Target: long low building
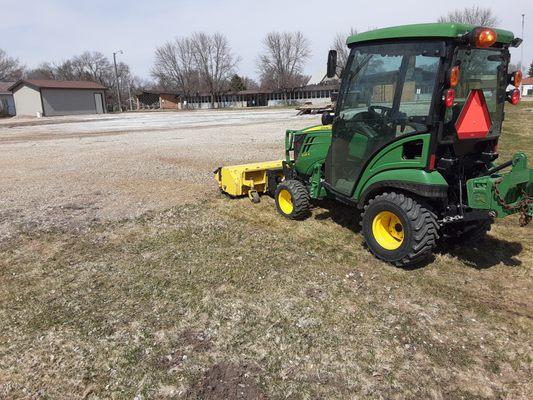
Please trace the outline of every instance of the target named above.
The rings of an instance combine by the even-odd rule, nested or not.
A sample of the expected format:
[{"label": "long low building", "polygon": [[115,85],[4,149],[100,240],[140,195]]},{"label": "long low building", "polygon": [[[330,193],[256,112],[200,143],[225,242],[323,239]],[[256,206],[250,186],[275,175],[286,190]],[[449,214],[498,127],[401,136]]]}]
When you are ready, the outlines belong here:
[{"label": "long low building", "polygon": [[294,106],[306,104],[319,105],[330,104],[332,92],[338,91],[338,85],[334,84],[319,84],[317,85],[310,85],[293,89],[287,93],[273,90],[247,90],[236,92],[229,92],[215,97],[213,100],[210,95],[205,93],[200,93],[190,96],[185,96],[179,92],[159,91],[144,91],[136,95],[137,101],[137,109],[183,109],[187,108],[200,109],[212,108],[213,104],[215,108],[240,108],[251,107],[284,106],[289,105]]},{"label": "long low building", "polygon": [[95,82],[89,81],[67,81],[45,80],[19,80],[7,89],[13,93],[14,102],[18,116],[54,116],[84,114],[98,114],[105,113],[106,108],[105,97],[105,92],[107,88]]}]

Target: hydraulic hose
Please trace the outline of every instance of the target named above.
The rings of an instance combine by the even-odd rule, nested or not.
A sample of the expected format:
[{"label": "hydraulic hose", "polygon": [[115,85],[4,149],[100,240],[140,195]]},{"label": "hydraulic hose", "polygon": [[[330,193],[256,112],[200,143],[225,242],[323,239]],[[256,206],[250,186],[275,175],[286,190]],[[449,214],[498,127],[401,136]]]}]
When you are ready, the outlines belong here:
[{"label": "hydraulic hose", "polygon": [[510,160],[493,168],[487,171],[483,176],[491,175],[504,169],[508,167],[513,165],[513,160]]}]

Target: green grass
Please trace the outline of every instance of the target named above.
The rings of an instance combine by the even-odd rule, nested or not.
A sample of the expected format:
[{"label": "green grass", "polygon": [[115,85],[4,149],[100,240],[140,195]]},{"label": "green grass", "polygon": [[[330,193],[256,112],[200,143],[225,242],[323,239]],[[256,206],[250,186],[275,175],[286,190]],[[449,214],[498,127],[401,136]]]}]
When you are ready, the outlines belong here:
[{"label": "green grass", "polygon": [[[0,398],[134,398],[173,398],[204,397],[213,365],[236,372],[227,386],[237,390],[250,387],[270,398],[451,398],[455,399],[526,398],[533,392],[531,380],[533,295],[531,228],[519,228],[516,216],[497,223],[487,240],[475,248],[459,247],[444,248],[430,265],[416,270],[401,270],[376,260],[363,247],[353,211],[339,206],[315,209],[310,219],[297,223],[278,217],[270,198],[255,206],[246,199],[232,201],[221,196],[198,204],[183,205],[134,220],[94,225],[88,233],[38,232],[23,235],[0,249]],[[531,151],[533,116],[526,105],[508,110],[500,151],[505,159],[518,149]]]}]

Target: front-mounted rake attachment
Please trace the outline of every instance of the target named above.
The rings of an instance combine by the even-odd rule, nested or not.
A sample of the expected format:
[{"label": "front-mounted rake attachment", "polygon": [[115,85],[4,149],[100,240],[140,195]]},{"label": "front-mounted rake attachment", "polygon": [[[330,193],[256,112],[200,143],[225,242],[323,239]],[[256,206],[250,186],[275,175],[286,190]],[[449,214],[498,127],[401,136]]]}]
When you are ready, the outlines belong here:
[{"label": "front-mounted rake attachment", "polygon": [[214,175],[221,191],[232,197],[248,196],[253,203],[260,203],[260,194],[265,193],[269,193],[273,196],[273,191],[281,180],[283,175],[282,170],[282,160],[277,161],[272,161],[230,166],[224,167],[220,167],[214,171]]}]

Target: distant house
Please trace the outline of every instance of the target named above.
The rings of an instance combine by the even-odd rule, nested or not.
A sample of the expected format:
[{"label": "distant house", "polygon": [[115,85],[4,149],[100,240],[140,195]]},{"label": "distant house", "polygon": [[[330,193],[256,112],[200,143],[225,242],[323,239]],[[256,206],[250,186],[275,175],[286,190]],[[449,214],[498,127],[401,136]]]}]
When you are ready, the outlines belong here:
[{"label": "distant house", "polygon": [[8,90],[15,82],[0,82],[0,117],[5,116],[12,116],[16,115],[16,112],[14,100],[12,92]]},{"label": "distant house", "polygon": [[67,81],[45,80],[20,80],[7,88],[12,92],[18,116],[24,115],[31,116],[53,116],[83,114],[99,114],[104,113],[106,109],[105,100],[105,94],[106,88],[98,83],[90,81]]},{"label": "distant house", "polygon": [[137,109],[181,109],[183,105],[180,93],[176,92],[152,91],[145,90],[136,95],[137,103]]},{"label": "distant house", "polygon": [[533,96],[533,77],[528,77],[530,78],[524,78],[522,82],[522,96]]}]

